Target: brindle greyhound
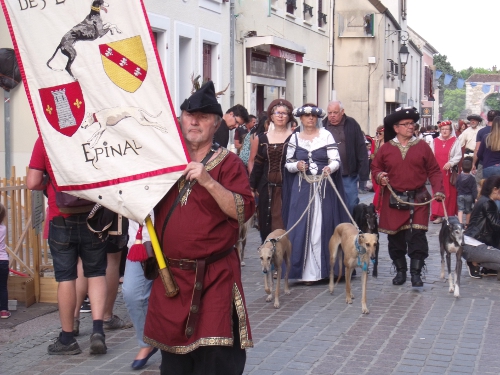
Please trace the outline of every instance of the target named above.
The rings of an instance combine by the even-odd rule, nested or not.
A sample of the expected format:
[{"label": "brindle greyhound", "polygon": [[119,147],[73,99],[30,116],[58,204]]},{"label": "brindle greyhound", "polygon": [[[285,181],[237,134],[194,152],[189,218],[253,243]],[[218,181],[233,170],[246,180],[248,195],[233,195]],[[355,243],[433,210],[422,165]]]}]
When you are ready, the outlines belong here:
[{"label": "brindle greyhound", "polygon": [[[454,292],[454,297],[460,297],[459,287],[460,285],[460,278],[462,267],[462,256],[464,241],[464,230],[463,226],[455,216],[451,216],[443,220],[441,229],[439,235],[441,258],[441,278],[444,279],[445,273],[445,253],[448,273],[449,293]],[[456,257],[455,278],[451,270],[451,254],[456,253]]]},{"label": "brindle greyhound", "polygon": [[101,8],[106,13],[109,5],[102,0],[94,0],[91,6],[91,10],[84,20],[75,26],[62,37],[61,41],[52,56],[47,62],[48,67],[53,70],[62,71],[62,69],[53,69],[50,65],[50,63],[54,58],[59,49],[68,59],[65,69],[75,81],[77,80],[74,76],[71,70],[71,66],[76,58],[77,54],[74,44],[78,41],[92,41],[105,35],[109,32],[113,35],[115,31],[121,33],[117,26],[109,23],[103,23],[101,17],[100,12]]}]

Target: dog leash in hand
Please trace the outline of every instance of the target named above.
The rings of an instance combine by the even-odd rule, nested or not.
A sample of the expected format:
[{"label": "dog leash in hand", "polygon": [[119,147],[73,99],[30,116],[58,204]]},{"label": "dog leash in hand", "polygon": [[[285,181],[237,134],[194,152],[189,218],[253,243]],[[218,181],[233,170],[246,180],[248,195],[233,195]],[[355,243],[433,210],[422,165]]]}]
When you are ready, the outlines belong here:
[{"label": "dog leash in hand", "polygon": [[[288,230],[283,234],[275,239],[266,240],[265,242],[268,242],[273,240],[278,241],[283,237],[289,233],[297,226],[304,216],[310,209],[310,207],[315,198],[316,194],[318,193],[322,186],[321,182],[322,182],[325,177],[323,174],[318,182],[318,185],[310,199],[308,204],[306,208],[295,224]],[[300,173],[305,175],[305,173],[303,172],[298,172]]]},{"label": "dog leash in hand", "polygon": [[329,174],[327,177],[327,178],[337,195],[341,203],[350,219],[352,223],[358,231],[360,233],[362,233],[357,224],[350,213],[350,212],[347,207],[339,192],[336,187],[335,182],[334,184],[333,180]]}]

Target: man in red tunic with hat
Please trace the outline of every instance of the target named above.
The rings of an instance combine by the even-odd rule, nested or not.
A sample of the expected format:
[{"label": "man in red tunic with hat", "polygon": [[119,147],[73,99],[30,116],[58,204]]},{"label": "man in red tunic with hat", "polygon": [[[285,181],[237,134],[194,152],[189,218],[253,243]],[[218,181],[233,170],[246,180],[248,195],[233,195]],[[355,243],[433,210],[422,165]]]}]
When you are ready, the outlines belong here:
[{"label": "man in red tunic with hat", "polygon": [[170,298],[165,295],[165,290],[160,277],[153,282],[144,332],[144,342],[162,350],[161,375],[201,374],[234,375],[243,373],[246,357],[245,349],[253,346],[241,280],[240,261],[234,246],[238,239],[238,228],[254,214],[255,206],[244,165],[237,155],[224,148],[217,148],[212,145],[213,136],[219,125],[223,113],[216,99],[213,83],[209,82],[182,103],[180,122],[182,132],[191,160],[180,179],[155,208],[155,226],[165,257],[180,291],[176,296]]},{"label": "man in red tunic with hat", "polygon": [[[410,268],[412,287],[422,287],[421,270],[428,255],[428,244],[426,236],[429,219],[429,205],[415,206],[405,205],[404,209],[390,207],[390,190],[386,187],[389,183],[395,193],[412,202],[419,203],[429,200],[430,196],[425,187],[425,182],[429,178],[436,199],[441,200],[445,197],[441,171],[429,145],[424,140],[416,138],[413,134],[415,123],[420,117],[416,107],[399,108],[393,113],[384,118],[384,145],[380,147],[371,165],[371,169],[377,183],[383,187],[379,231],[388,234],[388,242],[389,254],[394,263],[397,273],[393,281],[394,286],[405,284],[407,271],[406,252],[410,259]],[[426,200],[425,195],[429,195]]]}]

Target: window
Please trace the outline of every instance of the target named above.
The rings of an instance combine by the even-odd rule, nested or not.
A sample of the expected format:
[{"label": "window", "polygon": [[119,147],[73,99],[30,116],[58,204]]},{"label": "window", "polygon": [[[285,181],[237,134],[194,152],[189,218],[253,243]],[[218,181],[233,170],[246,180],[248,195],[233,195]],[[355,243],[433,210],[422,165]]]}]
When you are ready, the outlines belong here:
[{"label": "window", "polygon": [[212,45],[211,45],[207,43],[203,43],[203,82],[205,82],[209,80],[212,80]]},{"label": "window", "polygon": [[396,108],[400,107],[398,103],[392,103],[386,102],[386,116],[394,112],[395,112]]},{"label": "window", "polygon": [[323,13],[323,0],[318,0],[318,27],[323,27],[327,23],[326,19],[326,15],[327,14]]},{"label": "window", "polygon": [[287,13],[294,14],[294,12],[297,8],[296,4],[296,0],[286,0],[286,9]]}]

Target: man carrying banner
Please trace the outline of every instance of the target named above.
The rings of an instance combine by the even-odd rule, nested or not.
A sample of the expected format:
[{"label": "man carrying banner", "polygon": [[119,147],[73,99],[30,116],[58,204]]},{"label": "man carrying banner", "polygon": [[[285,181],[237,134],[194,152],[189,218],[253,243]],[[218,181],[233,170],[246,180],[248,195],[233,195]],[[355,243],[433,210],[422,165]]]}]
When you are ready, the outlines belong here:
[{"label": "man carrying banner", "polygon": [[191,160],[180,179],[155,208],[155,226],[164,255],[180,290],[174,297],[166,297],[162,278],[156,278],[152,288],[144,332],[144,342],[162,350],[161,375],[201,374],[234,375],[243,373],[246,359],[245,349],[253,346],[242,286],[239,257],[234,247],[238,237],[238,228],[253,215],[255,207],[244,165],[237,156],[226,149],[212,146],[213,135],[219,127],[222,110],[216,99],[213,83],[209,81],[182,104],[180,122],[183,137]]},{"label": "man carrying banner", "polygon": [[64,214],[56,203],[56,189],[52,182],[45,179],[49,166],[49,161],[42,140],[38,138],[33,149],[27,177],[27,187],[32,190],[46,190],[48,197],[48,207],[49,235],[48,240],[54,268],[55,278],[58,283],[58,305],[62,331],[56,341],[48,347],[48,353],[56,355],[67,355],[80,354],[81,350],[73,334],[73,316],[76,305],[76,286],[78,257],[82,258],[84,276],[88,278],[88,291],[92,307],[93,332],[90,338],[90,354],[105,354],[107,350],[103,328],[104,307],[107,293],[107,286],[105,277],[107,264],[106,243],[101,241],[94,236],[87,227],[87,217],[94,204],[80,209],[75,209],[78,213]]}]

